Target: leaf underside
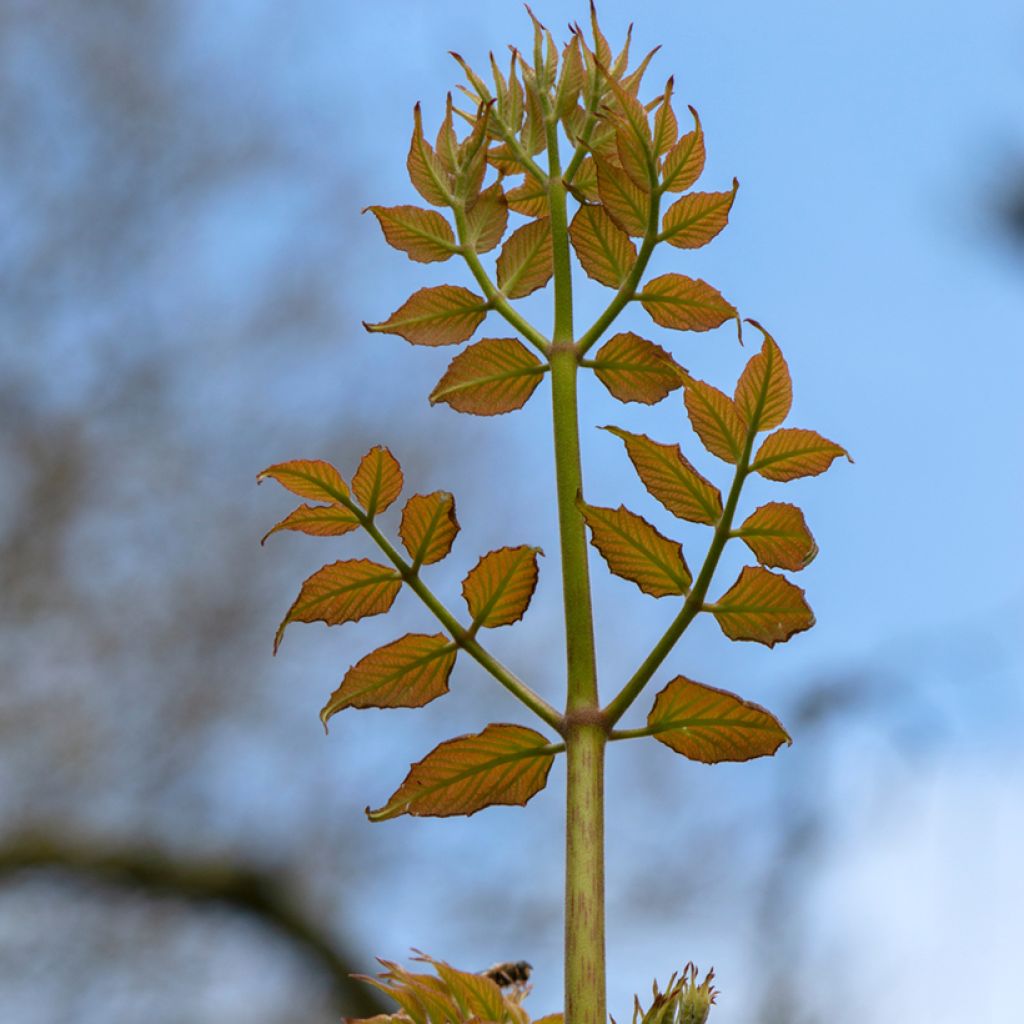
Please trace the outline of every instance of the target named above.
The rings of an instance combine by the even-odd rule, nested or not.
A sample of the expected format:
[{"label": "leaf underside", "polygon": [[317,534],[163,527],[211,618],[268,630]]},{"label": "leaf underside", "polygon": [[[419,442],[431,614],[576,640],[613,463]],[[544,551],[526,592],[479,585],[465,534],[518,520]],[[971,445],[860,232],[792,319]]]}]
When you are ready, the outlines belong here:
[{"label": "leaf underside", "polygon": [[451,549],[460,527],[456,516],[454,496],[448,492],[439,491],[424,495],[413,495],[404,507],[399,528],[399,536],[409,556],[418,564],[427,565],[435,563],[447,556]]},{"label": "leaf underside", "polygon": [[802,511],[796,506],[787,503],[771,502],[760,507],[748,517],[736,532],[737,536],[741,537],[763,566],[798,571],[806,567],[816,556],[818,548],[808,528]]},{"label": "leaf underside", "polygon": [[682,386],[684,378],[682,369],[663,348],[631,332],[622,332],[609,339],[596,354],[593,364],[596,376],[614,397],[623,402],[636,402],[653,405],[665,398],[668,394]]},{"label": "leaf underside", "polygon": [[725,635],[734,640],[756,641],[770,647],[787,640],[795,634],[810,629],[814,624],[814,616],[805,599],[803,590],[780,575],[763,568],[747,566],[743,568],[737,581],[710,609]]},{"label": "leaf underside", "polygon": [[522,407],[532,395],[547,369],[526,347],[514,338],[482,339],[455,357],[430,396],[431,404],[442,402],[459,412],[487,416],[509,413]]},{"label": "leaf underside", "polygon": [[462,592],[475,625],[491,628],[512,624],[522,618],[530,603],[538,578],[537,554],[542,553],[539,548],[527,546],[501,548],[484,555],[463,581]]}]

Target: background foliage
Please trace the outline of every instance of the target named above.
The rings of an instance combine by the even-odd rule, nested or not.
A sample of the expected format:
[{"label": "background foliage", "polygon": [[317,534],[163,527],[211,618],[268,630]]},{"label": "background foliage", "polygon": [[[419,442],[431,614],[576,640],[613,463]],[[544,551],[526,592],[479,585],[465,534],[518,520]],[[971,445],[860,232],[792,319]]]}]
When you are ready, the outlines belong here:
[{"label": "background foliage", "polygon": [[[526,812],[495,810],[466,822],[360,824],[365,792],[387,790],[397,750],[418,749],[515,707],[454,671],[460,702],[379,722],[374,711],[324,737],[314,710],[360,652],[394,638],[371,620],[345,633],[313,630],[276,664],[266,644],[298,559],[323,560],[299,539],[257,556],[267,502],[253,500],[253,473],[300,450],[349,464],[381,440],[418,474],[413,490],[454,489],[466,510],[460,543],[480,552],[502,544],[549,490],[550,458],[531,403],[518,420],[470,421],[422,397],[442,374],[448,354],[400,350],[401,370],[366,388],[381,349],[357,326],[432,271],[393,258],[363,205],[411,201],[403,175],[411,105],[439,96],[455,74],[448,47],[480,66],[490,44],[527,30],[518,5],[354,10],[308,0],[282,16],[277,6],[7,2],[0,6],[2,448],[2,654],[0,804],[7,885],[0,892],[0,995],[13,1020],[287,1020],[335,1013],[330,968],[289,930],[252,924],[252,874],[359,969],[416,944],[466,968],[523,956],[536,966],[535,1015],[557,1005],[560,871],[558,779]],[[1021,899],[1020,716],[1021,539],[1012,522],[1024,490],[1018,465],[1021,266],[998,211],[1012,208],[1024,78],[1013,46],[1024,30],[1012,5],[988,2],[966,23],[955,11],[870,4],[846,11],[740,4],[688,11],[652,2],[637,47],[664,38],[679,95],[701,109],[715,181],[743,180],[727,233],[702,255],[701,273],[761,315],[779,335],[798,382],[799,421],[824,424],[857,455],[856,487],[806,487],[799,495],[824,554],[806,569],[819,626],[775,653],[724,647],[714,624],[687,639],[696,678],[749,680],[742,692],[777,708],[797,742],[771,762],[706,772],[657,749],[615,750],[615,812],[634,816],[610,843],[612,1011],[624,1018],[634,986],[690,957],[717,964],[723,990],[715,1021],[855,1021],[883,984],[895,1019],[953,1020],[969,998],[976,1019],[1009,1020],[1016,1004],[1012,909]],[[604,663],[633,664],[650,611],[613,578],[600,596]],[[585,436],[596,504],[616,502],[624,472],[619,440]],[[112,858],[167,869],[145,897],[82,878],[110,876]],[[557,617],[531,616],[509,656],[543,659],[557,639]],[[735,376],[749,352],[693,349],[683,361],[697,376]],[[985,977],[983,992],[940,985],[954,968]],[[560,1],[537,12],[554,29],[583,12]],[[617,39],[630,11],[608,1],[602,21]],[[597,382],[583,398],[599,423],[607,398]],[[513,493],[499,483],[502,471],[526,482]],[[541,579],[535,607],[558,600]],[[191,888],[192,903],[152,894]],[[61,860],[75,872],[25,867]],[[460,446],[460,480],[446,462]],[[459,885],[440,876],[455,861]]]}]

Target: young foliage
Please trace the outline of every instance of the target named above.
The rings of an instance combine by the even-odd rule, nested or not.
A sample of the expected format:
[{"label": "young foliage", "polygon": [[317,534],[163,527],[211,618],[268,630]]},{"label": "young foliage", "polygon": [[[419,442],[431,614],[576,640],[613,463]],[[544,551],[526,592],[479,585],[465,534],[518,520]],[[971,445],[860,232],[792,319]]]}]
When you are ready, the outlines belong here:
[{"label": "young foliage", "polygon": [[[810,429],[785,427],[794,399],[791,372],[776,340],[754,320],[762,341],[730,390],[693,377],[677,360],[732,320],[742,341],[740,312],[711,282],[672,271],[648,275],[657,247],[691,250],[710,244],[728,226],[739,182],[710,182],[693,192],[706,164],[705,130],[695,109],[681,126],[674,107],[674,80],[650,89],[644,82],[655,50],[632,65],[631,38],[615,53],[590,7],[589,32],[574,24],[561,46],[532,14],[533,46],[512,50],[507,66],[492,57],[486,77],[453,53],[465,77],[430,143],[416,104],[406,163],[411,188],[392,205],[369,205],[389,244],[416,262],[465,263],[464,282],[421,288],[368,330],[431,348],[469,342],[489,315],[503,327],[455,355],[428,396],[431,403],[481,417],[513,413],[550,377],[558,526],[566,637],[565,711],[558,710],[481,644],[480,630],[515,624],[525,614],[537,586],[539,549],[527,544],[500,547],[482,556],[461,584],[469,618],[456,616],[428,587],[423,570],[449,556],[459,530],[453,496],[445,491],[412,495],[402,507],[394,544],[379,522],[402,493],[403,471],[386,447],[371,448],[348,485],[332,465],[315,459],[278,463],[262,473],[306,501],[269,530],[333,538],[363,530],[383,558],[331,562],[307,579],[276,633],[275,651],[290,622],[344,623],[388,611],[404,585],[444,631],[408,633],[356,661],[320,712],[324,723],[346,708],[422,706],[445,694],[460,651],[522,703],[558,740],[519,724],[491,724],[479,733],[447,740],[414,765],[389,801],[367,815],[375,822],[403,815],[467,815],[492,805],[524,804],[544,786],[556,754],[567,754],[566,1018],[574,1024],[604,1024],[602,752],[607,741],[650,737],[693,760],[711,764],[772,755],[791,738],[771,712],[737,695],[676,675],[657,695],[644,727],[620,730],[617,723],[656,676],[696,616],[710,614],[728,638],[773,646],[814,625],[803,591],[780,572],[802,571],[818,552],[800,508],[778,500],[745,509],[744,489],[752,474],[779,483],[822,473],[847,450]],[[700,563],[691,571],[680,544],[623,504],[607,508],[585,502],[579,438],[578,378],[590,370],[616,400],[647,406],[683,390],[675,412],[680,434],[666,443],[617,424],[603,428],[621,441],[643,489],[677,519],[702,535]],[[612,572],[676,607],[675,617],[632,674],[602,698],[598,691],[587,536]],[[434,1024],[475,1020],[529,1024],[525,1013],[490,981],[427,958],[438,974],[413,974],[389,963],[377,984],[402,1010],[379,1020]],[[703,1024],[715,992],[690,964],[645,1011],[636,1006],[635,1024]],[[573,260],[596,287],[603,308],[589,326],[574,323]],[[717,600],[709,600],[723,551],[740,539],[754,558]],[[649,338],[612,327],[632,302],[642,306],[660,332]],[[530,322],[517,301],[551,286],[552,328]],[[723,483],[705,451],[729,467]]]}]

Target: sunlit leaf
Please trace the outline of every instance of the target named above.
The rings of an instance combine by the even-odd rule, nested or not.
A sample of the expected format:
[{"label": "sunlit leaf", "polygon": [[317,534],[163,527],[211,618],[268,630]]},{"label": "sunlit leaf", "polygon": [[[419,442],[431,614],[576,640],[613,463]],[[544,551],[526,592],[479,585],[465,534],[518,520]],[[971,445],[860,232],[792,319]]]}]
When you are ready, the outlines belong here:
[{"label": "sunlit leaf", "polygon": [[788,503],[771,502],[760,507],[746,519],[734,535],[742,538],[762,565],[794,571],[799,571],[808,565],[816,556],[818,548],[808,528],[802,511],[797,507]]},{"label": "sunlit leaf", "polygon": [[523,183],[507,193],[508,207],[513,211],[532,218],[542,218],[548,216],[548,194],[546,186],[531,176],[527,176]]},{"label": "sunlit leaf", "polygon": [[453,122],[453,108],[452,95],[449,91],[446,100],[446,112],[438,131],[434,147],[435,154],[447,172],[454,175],[458,166],[458,145]]},{"label": "sunlit leaf", "polygon": [[294,460],[269,467],[257,475],[257,483],[261,483],[266,478],[274,479],[288,490],[301,497],[319,501],[338,502],[348,497],[348,490],[342,478],[334,466],[324,460]]},{"label": "sunlit leaf", "polygon": [[388,449],[382,446],[375,446],[362,459],[352,481],[352,490],[366,514],[371,517],[386,510],[401,494],[403,483],[403,476],[399,463]]},{"label": "sunlit leaf", "polygon": [[692,427],[708,451],[727,462],[737,464],[744,449],[746,438],[746,428],[735,404],[732,399],[708,383],[690,378],[685,388],[685,403]]},{"label": "sunlit leaf", "polygon": [[431,403],[443,402],[460,412],[487,416],[511,412],[522,407],[531,396],[548,368],[515,338],[483,339],[455,357],[430,396]]},{"label": "sunlit leaf", "polygon": [[641,237],[647,233],[651,199],[650,195],[635,185],[625,171],[606,160],[598,160],[597,165],[598,193],[602,204],[614,221],[629,235]]},{"label": "sunlit leaf", "polygon": [[811,430],[792,428],[781,428],[765,438],[751,467],[769,480],[787,481],[801,477],[818,475],[827,470],[835,459],[842,456],[853,462],[845,449]]},{"label": "sunlit leaf", "polygon": [[686,594],[692,578],[684,558],[681,545],[665,537],[641,517],[621,506],[617,509],[605,508],[580,504],[581,512],[591,531],[592,543],[605,559],[612,573],[636,584],[642,591],[655,597]]},{"label": "sunlit leaf", "polygon": [[473,128],[469,136],[460,144],[458,153],[460,170],[456,177],[456,193],[460,200],[468,206],[474,202],[480,194],[487,166],[487,127],[491,114],[492,102],[488,101],[480,105]]},{"label": "sunlit leaf", "polygon": [[678,274],[670,273],[651,279],[637,295],[645,309],[659,326],[680,330],[705,331],[718,327],[728,320],[738,317],[735,308],[723,298],[719,291],[700,279],[694,279]]},{"label": "sunlit leaf", "polygon": [[671,77],[667,82],[665,92],[655,114],[653,141],[655,153],[660,156],[668,152],[674,145],[678,138],[678,122],[671,103],[674,81]]},{"label": "sunlit leaf", "polygon": [[482,191],[467,212],[467,242],[479,253],[485,253],[494,249],[500,242],[507,228],[508,216],[508,202],[500,184],[495,183]]},{"label": "sunlit leaf", "polygon": [[513,232],[503,246],[496,265],[498,286],[507,298],[521,298],[544,286],[550,279],[553,273],[553,252],[550,222],[546,217],[527,223]]},{"label": "sunlit leaf", "polygon": [[580,163],[572,180],[571,189],[573,194],[579,201],[589,203],[597,203],[600,199],[598,188],[597,171],[596,161],[589,155]]},{"label": "sunlit leaf", "polygon": [[562,68],[555,96],[554,109],[554,116],[560,119],[568,113],[576,104],[579,94],[585,83],[585,72],[578,42],[575,36],[564,47],[562,55]]},{"label": "sunlit leaf", "polygon": [[388,612],[401,587],[401,577],[394,569],[363,559],[349,561],[339,561],[322,567],[303,583],[299,595],[283,619],[275,635],[274,648],[276,652],[288,623],[323,621],[330,626]]},{"label": "sunlit leaf", "polygon": [[366,208],[375,215],[389,244],[405,253],[413,260],[426,263],[448,260],[456,248],[453,232],[447,220],[438,212],[411,206],[384,207],[372,206]]},{"label": "sunlit leaf", "polygon": [[793,635],[811,628],[814,624],[814,615],[804,599],[804,591],[780,575],[762,567],[743,567],[737,582],[710,608],[722,630],[730,639],[756,641],[771,647],[787,640]]},{"label": "sunlit leaf", "polygon": [[608,287],[617,288],[622,284],[636,261],[637,251],[628,234],[619,227],[601,205],[582,205],[574,217],[569,229],[571,241],[581,265],[589,277]]},{"label": "sunlit leaf", "polygon": [[417,103],[414,109],[414,129],[407,160],[407,169],[413,186],[426,201],[435,206],[450,206],[448,196],[451,190],[451,179],[430,144],[426,142],[423,136],[421,105]]},{"label": "sunlit leaf", "polygon": [[268,531],[261,540],[261,545],[273,534],[282,531],[293,531],[315,536],[340,536],[356,530],[360,524],[355,514],[340,504],[322,505],[315,506],[304,504],[293,511]]},{"label": "sunlit leaf", "polygon": [[658,443],[643,435],[634,434],[616,427],[604,427],[611,433],[623,440],[628,454],[643,484],[650,494],[676,516],[690,522],[715,525],[722,514],[723,508],[720,491],[695,470],[682,453],[679,446]]},{"label": "sunlit leaf", "polygon": [[458,1005],[462,1015],[462,1020],[468,1021],[473,1020],[495,1022],[504,1020],[507,1014],[505,1001],[501,990],[493,980],[483,975],[461,971],[444,962],[426,958],[432,963]]},{"label": "sunlit leaf", "polygon": [[678,676],[658,694],[647,721],[655,739],[689,759],[708,764],[745,761],[774,754],[783,743],[791,744],[791,739],[777,718],[764,708],[728,692]]},{"label": "sunlit leaf", "polygon": [[385,321],[377,324],[363,323],[367,331],[396,334],[413,344],[431,346],[457,344],[470,338],[485,317],[488,305],[483,298],[460,286],[444,285],[420,289]]},{"label": "sunlit leaf", "polygon": [[654,404],[662,400],[672,391],[683,385],[682,369],[663,348],[630,332],[622,332],[609,339],[596,354],[592,364],[597,376],[613,396],[621,401]]},{"label": "sunlit leaf", "polygon": [[669,192],[684,192],[696,182],[703,171],[706,154],[703,133],[699,118],[695,109],[689,107],[695,123],[694,130],[682,136],[665,157],[661,169],[662,186]]},{"label": "sunlit leaf", "polygon": [[462,591],[475,626],[494,627],[512,624],[523,616],[531,600],[538,578],[537,554],[543,554],[539,548],[527,546],[501,548],[484,555],[463,581]]},{"label": "sunlit leaf", "polygon": [[675,202],[664,214],[660,238],[678,248],[690,249],[700,247],[708,243],[722,231],[726,225],[738,188],[738,182],[735,178],[730,192],[689,193]]},{"label": "sunlit leaf", "polygon": [[409,634],[370,653],[349,669],[340,685],[328,700],[320,714],[325,727],[330,717],[346,708],[420,707],[448,692],[449,678],[456,659],[457,647],[442,634],[429,635]]},{"label": "sunlit leaf", "polygon": [[470,815],[488,806],[499,805],[523,805],[545,786],[554,757],[548,739],[531,729],[516,725],[491,724],[481,733],[459,737],[441,744],[421,761],[413,765],[406,779],[384,807],[366,812],[371,821],[381,821],[402,815],[431,816]]},{"label": "sunlit leaf", "polygon": [[409,499],[403,510],[398,533],[405,549],[416,565],[426,565],[436,563],[448,555],[459,530],[453,495],[442,490],[425,495],[415,495]]},{"label": "sunlit leaf", "polygon": [[792,383],[788,367],[774,339],[755,321],[749,321],[765,335],[761,350],[749,360],[737,383],[734,399],[738,410],[749,428],[755,432],[772,429],[780,425],[789,413],[792,402]]},{"label": "sunlit leaf", "polygon": [[636,98],[621,90],[617,93],[618,107],[621,112],[614,120],[617,156],[622,167],[634,185],[646,193],[651,192],[654,156],[651,132],[647,119],[646,111]]}]

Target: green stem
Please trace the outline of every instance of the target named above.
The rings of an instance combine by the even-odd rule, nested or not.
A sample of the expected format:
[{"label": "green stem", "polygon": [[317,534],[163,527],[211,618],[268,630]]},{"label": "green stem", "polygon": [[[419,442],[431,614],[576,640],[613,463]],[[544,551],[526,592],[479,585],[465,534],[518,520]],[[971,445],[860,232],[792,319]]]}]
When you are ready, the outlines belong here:
[{"label": "green stem", "polygon": [[[700,572],[678,615],[641,665],[612,702],[605,708],[604,715],[609,728],[617,722],[641,692],[676,644],[696,615],[704,609],[704,600],[711,583],[723,550],[731,535],[734,516],[743,484],[748,474],[751,455],[756,432],[751,429],[747,436],[727,499]],[[614,738],[623,738],[632,731],[618,731]]]},{"label": "green stem", "polygon": [[459,203],[452,206],[460,244],[459,251],[491,306],[528,341],[545,356],[549,355],[550,347],[548,339],[522,316],[508,301],[491,279],[472,245],[467,242],[468,232],[465,210]]},{"label": "green stem", "polygon": [[547,724],[558,732],[562,732],[564,727],[563,718],[557,710],[480,645],[471,631],[466,629],[426,585],[411,564],[407,562],[363,511],[351,501],[344,501],[345,505],[358,517],[362,526],[401,575],[403,580],[414,592],[450,634],[454,643],[472,657],[495,679]]},{"label": "green stem", "polygon": [[551,357],[554,444],[567,652],[567,706],[564,731],[567,751],[565,970],[566,1020],[574,1024],[606,1024],[603,788],[606,731],[600,717],[587,545],[583,520],[576,503],[582,489],[577,396],[577,354],[572,338],[572,287],[565,188],[561,180],[556,122],[548,117],[548,198],[553,243],[555,308]]}]

